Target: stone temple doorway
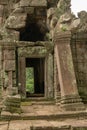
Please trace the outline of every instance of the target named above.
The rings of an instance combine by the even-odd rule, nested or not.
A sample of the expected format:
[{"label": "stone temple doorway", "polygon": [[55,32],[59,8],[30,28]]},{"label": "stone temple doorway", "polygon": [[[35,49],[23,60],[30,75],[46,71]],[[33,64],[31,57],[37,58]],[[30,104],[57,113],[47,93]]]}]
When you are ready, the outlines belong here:
[{"label": "stone temple doorway", "polygon": [[[54,94],[53,90],[54,88],[54,79],[53,81],[54,77],[53,78],[54,71],[53,66],[54,62],[53,57],[52,51],[53,53],[53,48],[50,42],[46,41],[45,42],[41,41],[35,42],[27,42],[21,41],[20,43],[19,41],[18,54],[18,86],[19,94],[24,97],[28,97],[28,96],[32,95],[30,91],[26,92],[26,72],[27,68],[31,68],[31,69],[33,72],[33,91],[34,89],[33,93],[35,97],[35,94],[39,96],[40,95],[44,96],[46,98],[53,98]],[[22,45],[19,44],[21,43]]]},{"label": "stone temple doorway", "polygon": [[26,60],[26,97],[35,96],[44,96],[44,58],[28,58],[24,59]]}]

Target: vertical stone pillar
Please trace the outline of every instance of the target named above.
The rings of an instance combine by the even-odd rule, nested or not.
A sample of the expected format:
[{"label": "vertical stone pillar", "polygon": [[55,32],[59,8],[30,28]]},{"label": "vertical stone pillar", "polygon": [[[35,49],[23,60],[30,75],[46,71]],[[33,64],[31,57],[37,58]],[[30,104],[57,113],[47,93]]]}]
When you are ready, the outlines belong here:
[{"label": "vertical stone pillar", "polygon": [[0,4],[0,27],[1,27],[3,22],[3,18],[4,6]]},{"label": "vertical stone pillar", "polygon": [[3,101],[2,101],[4,108],[2,111],[8,111],[12,113],[21,113],[21,109],[20,104],[21,106],[21,99],[19,94],[18,96],[18,89],[16,85],[16,51],[15,53],[16,49],[14,45],[11,44],[13,43],[7,43],[3,44],[2,42],[3,55],[2,53],[3,57],[3,74],[4,72],[3,79]]},{"label": "vertical stone pillar", "polygon": [[71,33],[70,32],[67,32],[63,33],[57,34],[54,43],[55,41],[55,52],[56,56],[57,66],[59,77],[60,86],[61,92],[61,107],[66,110],[83,110],[84,108],[84,107],[79,96],[77,86],[75,74],[74,69],[72,56],[70,44],[71,37]]},{"label": "vertical stone pillar", "polygon": [[53,88],[54,90],[53,85],[54,85],[53,82],[53,72],[54,74],[53,69],[53,55],[50,53],[49,52],[48,59],[48,71],[47,75],[48,77],[47,78],[48,82],[47,80],[48,86],[48,98],[53,98],[54,94],[54,92]]},{"label": "vertical stone pillar", "polygon": [[48,70],[47,72],[48,68],[47,63],[47,57],[45,57],[45,65],[44,70],[45,68],[44,72],[45,76],[44,75],[45,80],[43,81],[45,81],[44,85],[45,89],[45,96],[47,99],[48,95],[48,82],[47,78],[48,72],[47,74]]},{"label": "vertical stone pillar", "polygon": [[16,62],[15,59],[16,61],[15,51],[15,47],[13,46],[4,46],[3,49],[3,66],[4,78],[3,76],[4,80],[3,88],[7,90],[9,94],[13,89],[16,89],[13,87],[16,87],[16,77],[14,79],[14,72],[16,76]]},{"label": "vertical stone pillar", "polygon": [[0,0],[0,26],[1,28],[6,18],[5,14],[6,16],[7,14],[7,9],[6,8],[8,7],[6,7],[8,3],[8,1],[6,0]]},{"label": "vertical stone pillar", "polygon": [[0,45],[0,97],[1,97],[2,85],[2,50]]},{"label": "vertical stone pillar", "polygon": [[19,70],[19,77],[18,75],[19,79],[19,93],[24,97],[26,97],[26,70],[25,66],[26,68],[25,57],[19,57],[19,63],[18,64],[19,68],[18,66]]},{"label": "vertical stone pillar", "polygon": [[54,52],[54,97],[56,101],[56,104],[59,105],[60,103],[61,96],[60,93],[60,86],[59,81],[58,72],[56,60],[56,56]]}]

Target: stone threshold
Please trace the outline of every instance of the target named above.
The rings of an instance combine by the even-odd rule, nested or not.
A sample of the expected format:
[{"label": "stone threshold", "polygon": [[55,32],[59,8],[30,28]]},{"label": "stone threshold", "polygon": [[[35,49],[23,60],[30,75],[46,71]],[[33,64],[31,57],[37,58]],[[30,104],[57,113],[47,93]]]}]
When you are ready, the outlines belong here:
[{"label": "stone threshold", "polygon": [[55,120],[63,120],[61,121],[68,119],[76,119],[80,120],[78,119],[84,120],[82,119],[87,119],[87,112],[72,112],[74,113],[71,112],[67,113],[69,112],[65,113],[56,114],[54,115],[55,114],[45,115],[31,115],[33,114],[29,115],[28,116],[28,112],[27,115],[23,113],[21,114],[15,114],[17,113],[13,114],[12,114],[8,112],[3,112],[2,114],[1,112],[0,121],[4,121],[17,120],[50,120],[48,121]]}]

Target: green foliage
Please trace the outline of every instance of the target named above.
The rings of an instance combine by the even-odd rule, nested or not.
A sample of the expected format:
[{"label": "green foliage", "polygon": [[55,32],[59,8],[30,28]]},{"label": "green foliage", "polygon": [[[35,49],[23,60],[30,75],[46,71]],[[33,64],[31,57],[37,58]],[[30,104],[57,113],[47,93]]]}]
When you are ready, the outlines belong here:
[{"label": "green foliage", "polygon": [[63,25],[61,29],[63,32],[67,31],[67,27]]},{"label": "green foliage", "polygon": [[34,71],[32,67],[28,67],[30,68],[26,68],[26,91],[31,92],[29,93],[34,93]]}]

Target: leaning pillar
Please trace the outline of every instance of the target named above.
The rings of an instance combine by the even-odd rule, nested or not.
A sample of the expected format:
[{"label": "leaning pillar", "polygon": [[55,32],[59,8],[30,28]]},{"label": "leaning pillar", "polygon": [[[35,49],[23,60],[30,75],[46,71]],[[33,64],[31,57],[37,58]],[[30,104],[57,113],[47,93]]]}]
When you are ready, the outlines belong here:
[{"label": "leaning pillar", "polygon": [[55,52],[56,56],[57,66],[59,77],[60,86],[61,92],[61,107],[65,110],[71,111],[74,110],[82,110],[86,108],[84,106],[79,95],[77,86],[75,74],[74,69],[72,56],[70,44],[71,37],[71,33],[69,32],[64,32],[66,33],[61,33],[54,35],[56,36],[54,41],[55,43]]}]

